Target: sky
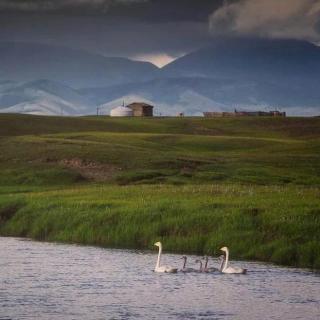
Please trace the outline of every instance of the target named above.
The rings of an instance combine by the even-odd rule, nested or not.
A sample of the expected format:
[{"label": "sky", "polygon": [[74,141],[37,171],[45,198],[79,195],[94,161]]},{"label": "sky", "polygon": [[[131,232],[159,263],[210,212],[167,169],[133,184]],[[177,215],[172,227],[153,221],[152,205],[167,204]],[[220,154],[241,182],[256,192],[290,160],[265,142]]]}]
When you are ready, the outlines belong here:
[{"label": "sky", "polygon": [[108,56],[119,56],[144,61],[149,61],[161,67],[179,57],[212,43],[217,36],[242,36],[303,39],[316,43],[320,43],[320,0],[165,0],[0,0],[0,41],[15,41],[34,42],[66,46],[74,48],[78,48]]}]

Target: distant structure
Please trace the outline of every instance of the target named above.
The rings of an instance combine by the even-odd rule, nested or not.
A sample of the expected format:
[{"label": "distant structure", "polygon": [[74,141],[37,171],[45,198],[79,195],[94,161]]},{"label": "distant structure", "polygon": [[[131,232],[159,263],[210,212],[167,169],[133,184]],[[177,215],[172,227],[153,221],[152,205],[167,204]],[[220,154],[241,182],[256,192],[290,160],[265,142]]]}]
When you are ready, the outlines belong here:
[{"label": "distant structure", "polygon": [[127,104],[127,108],[131,109],[133,113],[133,116],[138,117],[152,117],[153,115],[153,106],[143,102],[135,102],[128,105]]},{"label": "distant structure", "polygon": [[184,113],[183,112],[179,112],[177,115],[177,117],[184,117]]},{"label": "distant structure", "polygon": [[203,112],[204,117],[242,117],[253,116],[257,117],[261,116],[278,117],[286,117],[286,112],[281,112],[277,110],[269,111],[239,111],[235,109],[234,112]]},{"label": "distant structure", "polygon": [[110,115],[112,117],[132,117],[133,115],[133,110],[127,107],[123,106],[119,106],[111,110]]}]

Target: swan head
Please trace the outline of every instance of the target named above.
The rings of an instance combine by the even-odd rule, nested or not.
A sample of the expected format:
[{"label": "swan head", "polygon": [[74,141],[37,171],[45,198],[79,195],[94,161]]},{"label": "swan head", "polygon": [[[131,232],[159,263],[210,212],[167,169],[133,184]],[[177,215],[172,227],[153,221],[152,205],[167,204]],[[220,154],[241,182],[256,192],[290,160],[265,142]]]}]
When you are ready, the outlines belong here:
[{"label": "swan head", "polygon": [[154,246],[161,247],[162,246],[161,242],[158,242],[154,243]]},{"label": "swan head", "polygon": [[187,256],[182,256],[181,259],[187,260]]},{"label": "swan head", "polygon": [[224,252],[227,252],[228,250],[228,248],[226,247],[222,247],[220,250]]},{"label": "swan head", "polygon": [[202,261],[198,259],[194,262],[197,263],[202,263]]}]

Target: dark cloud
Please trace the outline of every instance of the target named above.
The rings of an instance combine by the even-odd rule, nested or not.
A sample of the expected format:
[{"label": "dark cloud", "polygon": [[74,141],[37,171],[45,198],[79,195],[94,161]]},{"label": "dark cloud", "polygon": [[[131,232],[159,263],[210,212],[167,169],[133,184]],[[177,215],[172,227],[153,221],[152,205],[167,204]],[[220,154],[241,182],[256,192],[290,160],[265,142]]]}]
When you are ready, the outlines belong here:
[{"label": "dark cloud", "polygon": [[115,17],[125,17],[129,19],[135,19],[151,21],[193,20],[207,20],[209,14],[223,4],[223,0],[0,0],[0,11],[7,12],[42,13],[80,15],[105,15]]},{"label": "dark cloud", "polygon": [[320,15],[320,0],[238,0],[240,1],[227,2],[212,14],[210,18],[210,26],[212,34],[226,35],[230,34],[235,35],[245,35],[266,37],[279,38],[285,38],[304,39],[314,41],[320,41],[319,25]]},{"label": "dark cloud", "polygon": [[97,12],[104,13],[108,11],[110,7],[120,5],[128,5],[137,3],[145,2],[149,0],[0,0],[0,10],[10,12],[47,12],[70,13],[86,13]]},{"label": "dark cloud", "polygon": [[207,44],[210,39],[208,28],[208,18],[211,12],[222,4],[222,0],[72,0],[32,0],[22,1],[0,0],[0,41],[26,41],[69,46],[76,48],[80,48],[110,56],[136,57],[141,54],[165,53],[172,56],[178,56],[194,50]]},{"label": "dark cloud", "polygon": [[223,4],[223,0],[150,0],[130,6],[126,8],[119,6],[113,6],[110,10],[110,14],[121,16],[125,16],[131,19],[133,19],[154,22],[179,21],[200,21],[207,22],[209,15]]},{"label": "dark cloud", "polygon": [[319,39],[320,23],[320,0],[290,0],[290,6],[287,0],[128,0],[0,0],[0,41],[19,41],[36,42],[80,48],[110,56],[134,57],[149,54],[166,54],[174,57],[197,49],[210,43],[215,35],[241,35],[277,37],[286,37],[315,40]]},{"label": "dark cloud", "polygon": [[207,44],[210,40],[208,29],[207,21],[169,21],[164,23],[160,22],[153,23],[139,20],[129,21],[123,18],[96,16],[74,16],[56,15],[53,17],[48,14],[33,14],[28,15],[18,14],[0,14],[0,39],[3,41],[21,41],[36,42],[67,46],[75,48],[79,48],[109,56],[117,56],[130,57],[145,53],[166,53],[173,56],[184,54],[194,50]]}]

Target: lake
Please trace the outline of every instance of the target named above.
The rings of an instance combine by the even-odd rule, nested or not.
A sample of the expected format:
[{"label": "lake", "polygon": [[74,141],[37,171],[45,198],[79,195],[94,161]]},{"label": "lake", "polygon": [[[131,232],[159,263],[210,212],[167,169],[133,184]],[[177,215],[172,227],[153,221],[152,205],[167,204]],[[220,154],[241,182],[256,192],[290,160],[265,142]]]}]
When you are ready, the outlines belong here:
[{"label": "lake", "polygon": [[[320,319],[320,275],[307,270],[281,267],[268,264],[232,260],[232,264],[249,269],[247,275],[239,275],[195,273],[160,274],[152,272],[157,258],[157,250],[147,252],[107,249],[74,245],[38,242],[21,239],[0,237],[0,319],[160,319],[291,319]],[[163,263],[179,267],[182,265],[181,255],[163,254]],[[189,266],[195,266],[194,262],[199,256],[189,256]],[[217,265],[217,261],[212,260],[211,266]]]}]

